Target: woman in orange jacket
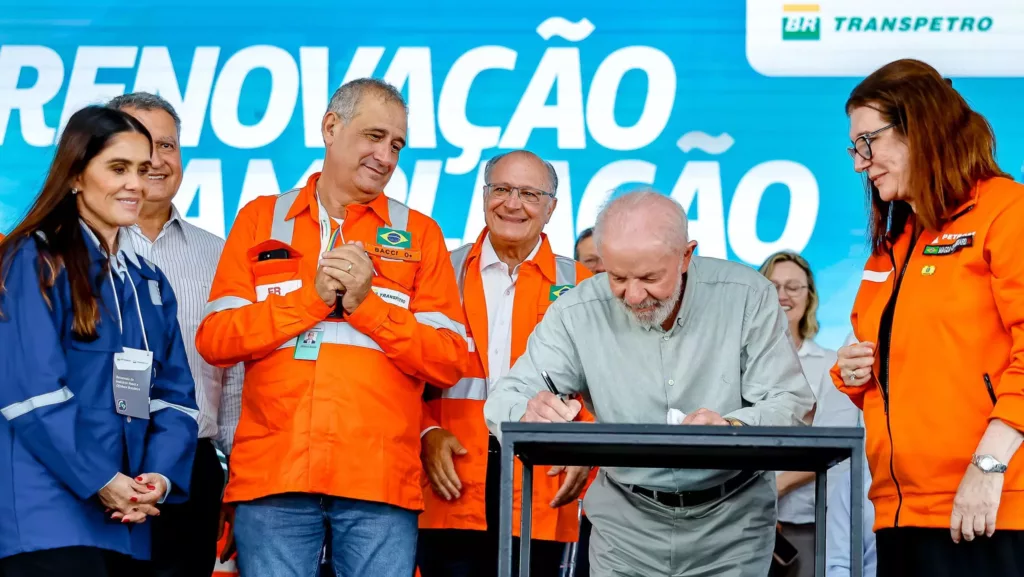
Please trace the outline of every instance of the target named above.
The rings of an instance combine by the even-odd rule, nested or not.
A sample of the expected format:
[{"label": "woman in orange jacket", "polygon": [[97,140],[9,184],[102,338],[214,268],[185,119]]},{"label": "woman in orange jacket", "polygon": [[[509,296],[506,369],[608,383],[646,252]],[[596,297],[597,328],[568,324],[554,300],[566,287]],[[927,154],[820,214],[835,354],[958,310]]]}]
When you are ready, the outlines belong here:
[{"label": "woman in orange jacket", "polygon": [[859,342],[841,348],[831,373],[836,386],[864,410],[872,483],[869,495],[874,505],[878,576],[1024,575],[1024,461],[1015,457],[1024,427],[1024,188],[1011,180],[994,162],[994,138],[990,126],[932,67],[915,60],[900,60],[882,67],[856,86],[846,104],[855,170],[865,175],[869,202],[871,251],[850,319]]}]

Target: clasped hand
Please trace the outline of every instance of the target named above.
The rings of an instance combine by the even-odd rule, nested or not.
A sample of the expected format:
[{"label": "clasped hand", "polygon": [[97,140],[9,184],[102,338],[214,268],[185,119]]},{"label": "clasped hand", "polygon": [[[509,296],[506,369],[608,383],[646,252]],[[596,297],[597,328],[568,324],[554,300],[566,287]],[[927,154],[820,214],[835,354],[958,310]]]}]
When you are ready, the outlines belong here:
[{"label": "clasped hand", "polygon": [[106,512],[113,511],[111,518],[126,523],[143,523],[148,516],[156,516],[161,514],[155,505],[161,500],[167,488],[163,478],[160,474],[149,473],[143,474],[133,479],[119,472],[112,481],[96,494],[106,508]]},{"label": "clasped hand", "polygon": [[315,280],[315,287],[322,300],[329,306],[334,307],[340,292],[342,296],[342,305],[346,313],[352,313],[365,299],[370,289],[374,272],[373,263],[365,251],[362,241],[350,241],[349,243],[326,252],[321,257]]}]

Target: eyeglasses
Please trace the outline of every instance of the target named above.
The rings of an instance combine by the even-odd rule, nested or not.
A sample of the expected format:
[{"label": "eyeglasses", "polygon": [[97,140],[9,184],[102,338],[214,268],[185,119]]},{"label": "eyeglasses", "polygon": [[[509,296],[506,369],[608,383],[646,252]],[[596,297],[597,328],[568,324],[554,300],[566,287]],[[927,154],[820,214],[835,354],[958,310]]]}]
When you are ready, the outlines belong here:
[{"label": "eyeglasses", "polygon": [[808,289],[808,285],[801,285],[794,283],[789,283],[782,285],[772,282],[776,289],[776,291],[783,290],[791,297],[796,297],[801,295],[804,291]]},{"label": "eyeglasses", "polygon": [[530,187],[518,187],[506,184],[501,183],[497,184],[488,184],[484,186],[485,194],[489,195],[493,198],[504,200],[509,199],[513,194],[518,194],[520,200],[525,203],[531,204],[535,204],[540,202],[542,196],[546,196],[554,198],[555,195],[542,190]]},{"label": "eyeglasses", "polygon": [[852,159],[859,155],[866,160],[871,160],[872,156],[871,144],[871,140],[884,131],[895,126],[897,123],[892,123],[874,131],[860,136],[854,141],[854,145],[847,148],[847,150]]}]

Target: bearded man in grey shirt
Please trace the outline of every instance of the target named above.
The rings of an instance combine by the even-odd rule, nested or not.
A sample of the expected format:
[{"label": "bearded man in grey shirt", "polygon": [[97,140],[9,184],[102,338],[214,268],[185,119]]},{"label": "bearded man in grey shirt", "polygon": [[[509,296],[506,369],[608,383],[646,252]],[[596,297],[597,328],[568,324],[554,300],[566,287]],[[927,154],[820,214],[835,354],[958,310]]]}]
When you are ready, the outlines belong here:
[{"label": "bearded man in grey shirt", "polygon": [[[773,426],[810,425],[815,399],[802,371],[774,285],[750,267],[728,261],[692,256],[696,243],[688,240],[686,214],[677,201],[656,192],[642,190],[614,199],[599,215],[593,238],[607,271],[581,283],[554,302],[529,339],[526,352],[489,395],[483,411],[489,428],[500,440],[500,422],[570,422],[581,408],[579,400],[562,401],[546,389],[540,373],[545,370],[561,393],[577,393],[601,423],[664,423],[683,412],[682,425]],[[764,577],[768,572],[774,544],[776,517],[775,481],[773,472],[721,470],[615,468],[602,468],[583,503],[593,527],[590,549],[591,576],[679,576]]]}]

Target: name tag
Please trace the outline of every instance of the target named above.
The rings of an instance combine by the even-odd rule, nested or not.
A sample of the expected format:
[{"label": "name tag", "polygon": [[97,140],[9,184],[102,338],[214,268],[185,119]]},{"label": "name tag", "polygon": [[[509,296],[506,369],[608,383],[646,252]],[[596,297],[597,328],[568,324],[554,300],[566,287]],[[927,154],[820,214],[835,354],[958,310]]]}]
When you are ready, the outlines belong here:
[{"label": "name tag", "polygon": [[301,288],[302,284],[302,280],[290,280],[281,282],[256,286],[257,301],[261,302],[267,299],[269,295],[284,296],[292,292]]},{"label": "name tag", "polygon": [[121,415],[145,419],[149,419],[150,394],[153,360],[153,352],[129,348],[125,348],[122,353],[115,353],[114,358],[113,392],[116,412]]},{"label": "name tag", "polygon": [[396,290],[380,287],[373,286],[372,289],[379,297],[386,302],[396,305],[408,310],[411,299],[410,296],[402,292]]},{"label": "name tag", "polygon": [[400,248],[385,246],[377,244],[368,244],[364,247],[372,254],[385,259],[409,262],[419,262],[421,259],[421,251],[407,248]]}]

